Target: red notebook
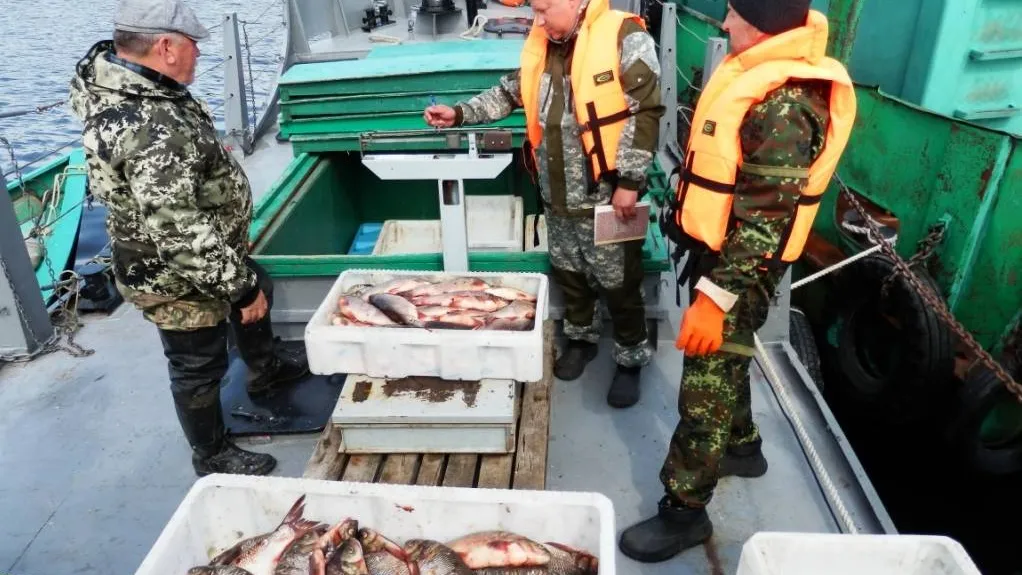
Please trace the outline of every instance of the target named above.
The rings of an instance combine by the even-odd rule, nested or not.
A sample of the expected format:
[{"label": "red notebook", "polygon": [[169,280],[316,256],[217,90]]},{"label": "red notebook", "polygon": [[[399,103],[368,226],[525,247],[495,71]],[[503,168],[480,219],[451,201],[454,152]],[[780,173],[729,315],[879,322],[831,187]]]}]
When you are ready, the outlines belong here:
[{"label": "red notebook", "polygon": [[650,205],[648,201],[636,202],[635,208],[636,212],[635,217],[625,220],[619,220],[614,211],[613,206],[609,205],[598,206],[594,208],[594,244],[602,245],[634,240],[645,240],[649,221]]}]

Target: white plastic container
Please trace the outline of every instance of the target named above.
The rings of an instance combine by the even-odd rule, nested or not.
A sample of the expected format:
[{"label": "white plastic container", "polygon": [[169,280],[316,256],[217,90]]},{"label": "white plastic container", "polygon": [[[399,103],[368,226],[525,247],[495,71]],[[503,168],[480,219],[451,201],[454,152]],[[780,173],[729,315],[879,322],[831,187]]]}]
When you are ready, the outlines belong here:
[{"label": "white plastic container", "polygon": [[[523,251],[524,208],[522,198],[509,195],[469,195],[465,197],[468,241],[468,250],[473,251]],[[378,240],[372,255],[386,255],[442,252],[441,225],[440,220],[385,220]]]},{"label": "white plastic container", "polygon": [[737,575],[870,575],[981,575],[979,571],[961,544],[950,538],[941,536],[893,535],[858,535],[760,532],[754,535],[743,545]]},{"label": "white plastic container", "polygon": [[304,518],[333,524],[347,517],[357,518],[361,527],[370,527],[401,544],[409,538],[428,538],[444,542],[478,531],[497,529],[507,530],[541,541],[553,541],[583,549],[597,556],[600,562],[599,575],[613,575],[615,571],[615,533],[614,512],[611,502],[600,493],[500,490],[354,483],[294,478],[211,475],[197,481],[181,503],[134,575],[182,575],[192,567],[207,564],[212,557],[243,539],[275,529],[288,510],[301,495],[306,495]]},{"label": "white plastic container", "polygon": [[[310,371],[319,375],[361,374],[377,378],[397,378],[413,376],[431,376],[449,380],[510,379],[523,382],[537,382],[543,377],[543,320],[548,316],[548,277],[539,273],[448,273],[384,270],[347,270],[340,275],[306,326],[304,337]],[[352,287],[363,284],[379,284],[400,276],[423,276],[436,280],[460,277],[477,277],[493,286],[509,286],[537,296],[535,323],[529,331],[424,329],[409,327],[379,327],[335,326],[330,323],[330,316],[336,309],[339,298]]]}]

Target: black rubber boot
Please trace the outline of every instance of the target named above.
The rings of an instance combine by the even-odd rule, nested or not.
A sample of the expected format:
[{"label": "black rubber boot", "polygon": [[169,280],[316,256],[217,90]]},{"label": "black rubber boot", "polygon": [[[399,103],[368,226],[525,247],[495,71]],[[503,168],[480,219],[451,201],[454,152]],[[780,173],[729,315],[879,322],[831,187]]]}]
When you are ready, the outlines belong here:
[{"label": "black rubber boot", "polygon": [[272,455],[252,452],[241,449],[229,441],[224,440],[220,452],[207,456],[197,452],[193,454],[193,466],[198,476],[202,477],[211,473],[218,473],[252,475],[267,475],[276,467],[277,461]]},{"label": "black rubber boot", "polygon": [[276,459],[269,455],[249,452],[239,448],[226,439],[226,432],[222,417],[221,406],[219,399],[219,383],[208,386],[195,394],[189,404],[176,403],[178,417],[185,435],[193,449],[192,461],[195,472],[201,477],[211,473],[223,473],[257,475],[266,475],[276,467]]},{"label": "black rubber boot", "polygon": [[251,375],[247,383],[248,396],[258,396],[268,394],[277,389],[302,379],[309,374],[307,363],[283,355],[278,352],[274,355],[265,371]]},{"label": "black rubber boot", "polygon": [[638,402],[640,395],[639,387],[640,379],[641,367],[625,367],[618,365],[607,396],[607,401],[610,406],[617,408],[626,408],[631,406]]},{"label": "black rubber boot", "polygon": [[598,352],[598,346],[597,344],[576,340],[569,340],[561,356],[556,360],[554,368],[554,373],[557,378],[564,381],[571,381],[576,379],[581,376],[586,365],[595,358]]},{"label": "black rubber boot", "polygon": [[659,503],[658,514],[625,530],[620,537],[619,546],[623,554],[637,561],[651,563],[666,561],[685,550],[701,544],[711,537],[713,532],[712,524],[703,508],[690,508],[672,501],[669,496],[664,496]]},{"label": "black rubber boot", "polygon": [[761,452],[761,440],[757,442],[735,447],[729,447],[719,465],[719,477],[735,476],[747,478],[754,478],[763,476],[767,472],[768,466],[767,461]]}]

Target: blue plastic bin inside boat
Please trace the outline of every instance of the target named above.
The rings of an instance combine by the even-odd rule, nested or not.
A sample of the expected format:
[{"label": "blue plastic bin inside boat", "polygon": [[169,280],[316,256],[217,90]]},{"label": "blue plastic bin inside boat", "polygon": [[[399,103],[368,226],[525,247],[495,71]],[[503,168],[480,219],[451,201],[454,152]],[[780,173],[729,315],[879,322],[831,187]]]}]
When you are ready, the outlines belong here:
[{"label": "blue plastic bin inside boat", "polygon": [[359,228],[349,249],[348,255],[371,255],[378,239],[383,225],[382,223],[363,223]]}]

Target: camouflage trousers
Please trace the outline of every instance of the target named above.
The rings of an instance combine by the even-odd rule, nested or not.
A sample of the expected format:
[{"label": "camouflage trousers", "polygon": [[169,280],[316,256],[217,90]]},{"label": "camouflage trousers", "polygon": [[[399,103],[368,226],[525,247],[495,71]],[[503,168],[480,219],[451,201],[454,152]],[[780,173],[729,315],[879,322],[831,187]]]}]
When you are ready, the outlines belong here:
[{"label": "camouflage trousers", "polygon": [[[726,450],[733,450],[758,444],[762,441],[752,416],[749,372],[751,357],[723,352],[712,354],[685,358],[678,406],[680,421],[671,439],[667,456],[660,473],[660,478],[668,494],[689,507],[703,507],[709,503],[717,483],[719,463]],[[753,335],[766,321],[772,296],[783,273],[772,272],[764,274],[760,286],[741,294],[735,306],[725,317],[724,340],[750,347],[754,345]]]},{"label": "camouflage trousers", "polygon": [[569,339],[595,343],[599,341],[602,328],[599,306],[600,294],[604,297],[612,320],[615,345],[614,358],[619,365],[626,367],[646,366],[652,359],[652,349],[648,341],[642,286],[643,275],[641,241],[596,246],[593,240],[594,231],[592,216],[584,217],[559,216],[547,213],[549,254],[553,277],[564,293],[565,305],[564,332]]}]

